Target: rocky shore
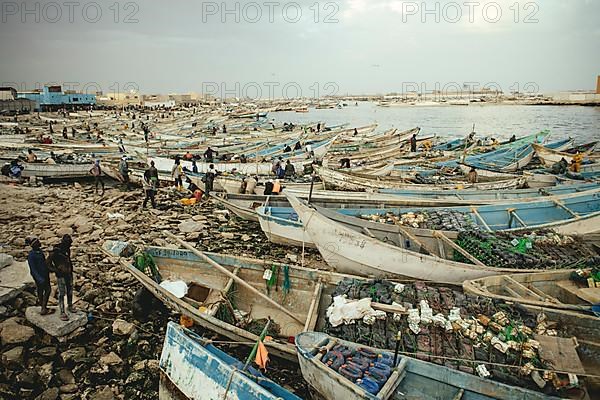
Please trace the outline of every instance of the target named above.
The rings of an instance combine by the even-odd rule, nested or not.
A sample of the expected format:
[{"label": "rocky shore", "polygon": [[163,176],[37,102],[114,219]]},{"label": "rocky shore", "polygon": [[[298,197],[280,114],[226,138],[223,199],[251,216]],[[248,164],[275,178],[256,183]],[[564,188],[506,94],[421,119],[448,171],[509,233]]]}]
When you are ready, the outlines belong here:
[{"label": "rocky shore", "polygon": [[[96,195],[88,182],[29,186],[13,186],[0,184],[0,224],[0,253],[10,254],[17,262],[26,260],[29,249],[24,243],[27,236],[38,236],[46,252],[65,234],[71,234],[74,240],[72,251],[75,272],[74,285],[75,307],[86,314],[87,324],[64,338],[55,338],[26,320],[26,309],[36,304],[35,289],[30,285],[0,307],[1,370],[0,379],[0,398],[53,400],[80,399],[104,400],[119,399],[158,399],[159,370],[158,365],[166,322],[180,318],[163,307],[152,307],[152,315],[132,315],[136,294],[141,288],[137,281],[101,252],[99,246],[107,239],[127,240],[138,245],[169,245],[161,233],[164,228],[197,245],[200,250],[225,252],[265,259],[297,261],[301,258],[300,250],[271,245],[256,224],[238,220],[209,201],[192,207],[183,207],[179,201],[185,194],[164,187],[157,196],[158,209],[141,209],[142,197],[141,190],[124,191],[117,187],[108,188],[103,196]],[[293,388],[299,395],[307,395],[307,389],[296,366],[278,363],[276,359],[266,374],[281,384]],[[309,251],[305,256],[306,265],[315,266],[321,265],[318,253]],[[249,351],[244,347],[227,346],[226,350],[244,359]],[[49,305],[56,306],[55,281]],[[201,334],[213,338],[211,333],[196,329]]]}]

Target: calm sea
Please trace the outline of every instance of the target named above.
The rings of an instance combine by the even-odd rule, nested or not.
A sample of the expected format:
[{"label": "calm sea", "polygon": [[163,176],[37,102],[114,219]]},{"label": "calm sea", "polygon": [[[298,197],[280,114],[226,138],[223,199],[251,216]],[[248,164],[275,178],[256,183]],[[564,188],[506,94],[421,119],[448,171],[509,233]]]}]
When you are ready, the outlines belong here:
[{"label": "calm sea", "polygon": [[350,101],[347,107],[332,109],[310,109],[308,113],[284,112],[269,112],[269,118],[273,118],[279,123],[288,122],[297,123],[324,122],[330,125],[349,123],[351,128],[378,123],[378,131],[393,128],[404,130],[418,126],[422,128],[421,135],[436,134],[443,138],[463,137],[470,133],[474,124],[478,136],[487,136],[502,139],[507,139],[514,134],[518,137],[548,129],[552,133],[551,138],[558,139],[569,136],[576,139],[577,143],[594,140],[600,140],[600,107],[560,106],[483,105],[453,106],[424,106],[380,107],[370,102],[359,102],[357,107]]}]

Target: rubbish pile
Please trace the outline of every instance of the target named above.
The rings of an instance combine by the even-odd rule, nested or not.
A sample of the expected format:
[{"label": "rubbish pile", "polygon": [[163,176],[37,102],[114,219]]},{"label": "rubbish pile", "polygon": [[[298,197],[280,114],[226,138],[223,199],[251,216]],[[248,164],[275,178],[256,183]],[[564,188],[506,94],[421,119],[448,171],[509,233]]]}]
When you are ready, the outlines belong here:
[{"label": "rubbish pile", "polygon": [[421,228],[437,230],[456,231],[462,232],[465,231],[475,231],[479,230],[479,226],[475,224],[468,213],[451,210],[449,211],[442,210],[440,211],[408,212],[397,215],[393,213],[387,213],[384,215],[375,214],[371,215],[361,215],[361,218],[375,222],[405,226],[416,228]]},{"label": "rubbish pile", "polygon": [[321,351],[322,357],[321,361],[328,366],[369,393],[376,395],[385,384],[391,375],[393,363],[393,355],[387,352],[376,352],[370,349],[360,347],[353,349],[337,343],[331,350],[323,349]]},{"label": "rubbish pile", "polygon": [[[515,233],[472,231],[464,231],[459,233],[456,243],[480,261],[487,265],[502,268],[525,269],[558,269],[585,268],[600,265],[600,257],[588,246],[581,241],[570,236],[560,235],[550,231],[542,231],[526,233]],[[461,254],[455,251],[454,256],[454,261],[470,262]]]},{"label": "rubbish pile", "polygon": [[556,391],[569,385],[568,380],[564,381],[551,372],[541,372],[536,369],[553,369],[543,359],[538,351],[540,343],[534,339],[534,334],[556,335],[560,334],[557,325],[547,320],[544,314],[530,315],[514,307],[489,299],[466,295],[460,291],[445,287],[429,286],[421,281],[405,285],[382,281],[363,281],[347,279],[338,284],[332,295],[333,299],[339,296],[349,299],[368,299],[374,302],[392,305],[398,311],[386,313],[385,317],[371,318],[365,317],[334,326],[328,319],[324,331],[330,335],[360,344],[383,349],[395,349],[398,340],[401,354],[408,354],[420,359],[510,384],[537,389],[553,387]]}]

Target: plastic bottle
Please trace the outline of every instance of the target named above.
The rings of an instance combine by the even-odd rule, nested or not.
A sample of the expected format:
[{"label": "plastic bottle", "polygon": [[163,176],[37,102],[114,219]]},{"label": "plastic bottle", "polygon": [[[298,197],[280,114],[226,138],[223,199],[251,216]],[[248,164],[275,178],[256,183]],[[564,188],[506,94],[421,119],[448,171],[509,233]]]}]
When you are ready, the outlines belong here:
[{"label": "plastic bottle", "polygon": [[364,377],[359,381],[361,382],[357,382],[358,386],[360,387],[369,393],[376,395],[379,391],[379,384],[368,377]]},{"label": "plastic bottle", "polygon": [[374,359],[377,357],[377,353],[375,351],[365,348],[358,348],[357,351],[360,356],[369,358],[370,359]]},{"label": "plastic bottle", "polygon": [[340,367],[338,371],[341,375],[350,380],[353,382],[355,382],[363,377],[363,373],[360,369],[348,364],[345,364]]},{"label": "plastic bottle", "polygon": [[391,372],[391,367],[386,364],[377,362],[373,364],[371,364],[372,366],[368,369],[371,370],[375,370],[382,373],[386,378],[390,376]]},{"label": "plastic bottle", "polygon": [[376,370],[377,369],[371,369],[367,371],[366,371],[364,375],[365,377],[369,377],[373,382],[376,382],[379,387],[382,387],[385,383],[387,381],[387,377],[384,376],[381,372]]},{"label": "plastic bottle", "polygon": [[377,361],[375,362],[383,363],[391,367],[393,363],[393,357],[391,354],[387,353],[381,353],[377,355]]}]

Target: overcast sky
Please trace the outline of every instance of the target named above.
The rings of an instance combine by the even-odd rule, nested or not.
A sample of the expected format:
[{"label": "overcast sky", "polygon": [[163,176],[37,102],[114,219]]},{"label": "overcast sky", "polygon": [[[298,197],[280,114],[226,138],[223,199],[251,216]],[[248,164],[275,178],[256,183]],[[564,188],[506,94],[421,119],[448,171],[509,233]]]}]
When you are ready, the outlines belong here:
[{"label": "overcast sky", "polygon": [[547,92],[576,89],[593,89],[600,70],[600,0],[546,0],[534,2],[512,0],[480,1],[426,1],[427,15],[422,3],[393,0],[360,0],[276,2],[227,2],[228,14],[222,2],[176,1],[73,1],[77,6],[69,6],[68,0],[53,2],[2,2],[0,79],[2,83],[18,83],[20,89],[48,82],[74,82],[78,89],[97,87],[105,92],[122,91],[129,82],[143,93],[156,93],[202,91],[229,95],[268,96],[293,96],[299,89],[304,96],[329,94],[401,92],[418,88],[424,91],[469,83],[473,87],[493,83],[506,92],[514,90]]}]

